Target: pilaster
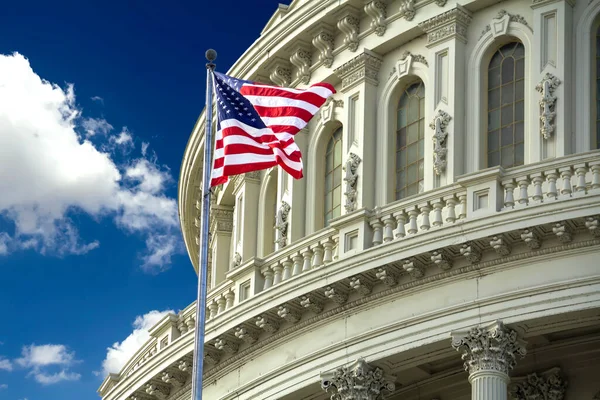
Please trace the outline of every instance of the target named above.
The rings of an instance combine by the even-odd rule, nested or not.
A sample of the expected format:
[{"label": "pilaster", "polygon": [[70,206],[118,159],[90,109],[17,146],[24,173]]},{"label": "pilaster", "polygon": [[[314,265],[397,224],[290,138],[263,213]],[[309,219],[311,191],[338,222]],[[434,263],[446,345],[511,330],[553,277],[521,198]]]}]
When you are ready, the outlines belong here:
[{"label": "pilaster", "polygon": [[427,106],[433,108],[426,111],[426,115],[435,115],[434,119],[426,122],[430,125],[425,134],[425,155],[435,160],[425,160],[425,191],[431,189],[453,183],[457,176],[464,174],[465,122],[465,93],[467,28],[472,18],[470,13],[459,5],[432,18],[419,23],[419,27],[427,34],[428,60],[429,60],[428,79],[430,87],[426,89],[426,96],[434,100],[427,99]]},{"label": "pilaster", "polygon": [[535,103],[540,105],[534,108],[532,115],[533,138],[534,150],[539,148],[539,154],[532,153],[531,162],[536,162],[544,159],[564,156],[572,153],[575,146],[575,139],[572,116],[575,112],[572,85],[572,70],[575,59],[573,51],[573,30],[572,25],[574,0],[534,0],[532,5],[533,13],[533,48],[537,50],[532,51],[533,74],[531,86],[537,85],[536,99]]},{"label": "pilaster", "polygon": [[[296,179],[279,168],[279,174],[281,175],[279,187],[282,187],[282,190],[280,199],[290,205],[290,209],[288,217],[288,227],[287,229],[288,243],[291,243],[304,237],[306,224],[306,178],[300,179]],[[295,141],[299,148],[302,154],[307,154],[309,137],[307,126],[295,135]],[[306,158],[302,162],[307,163]]]},{"label": "pilaster", "polygon": [[[361,53],[334,71],[342,81],[342,91],[344,106],[344,131],[343,135],[344,153],[343,159],[345,164],[351,160],[350,153],[362,160],[351,173],[361,178],[356,180],[353,188],[356,192],[352,209],[367,208],[373,208],[375,204],[375,190],[363,190],[363,184],[375,182],[376,178],[376,144],[377,88],[379,81],[378,75],[382,60],[381,56],[365,48]],[[345,208],[345,213],[350,212]]]},{"label": "pilaster", "polygon": [[210,212],[210,226],[209,231],[211,235],[210,242],[210,247],[212,255],[211,272],[211,287],[215,287],[225,279],[225,275],[229,269],[230,259],[230,251],[233,227],[233,207],[216,205],[212,205]]},{"label": "pilaster", "polygon": [[496,321],[487,326],[473,328],[467,331],[452,333],[452,345],[457,351],[461,351],[465,369],[469,374],[469,381],[472,386],[472,400],[507,400],[507,386],[510,380],[509,373],[515,366],[517,356],[525,357],[526,351],[526,342],[518,338],[517,332],[508,328],[500,321]]},{"label": "pilaster", "polygon": [[256,171],[237,176],[234,187],[233,193],[235,197],[235,219],[234,224],[235,230],[234,235],[232,261],[230,265],[230,269],[234,268],[245,262],[249,259],[255,256],[257,245],[257,234],[258,220],[257,205],[259,201],[260,185],[260,172]]}]

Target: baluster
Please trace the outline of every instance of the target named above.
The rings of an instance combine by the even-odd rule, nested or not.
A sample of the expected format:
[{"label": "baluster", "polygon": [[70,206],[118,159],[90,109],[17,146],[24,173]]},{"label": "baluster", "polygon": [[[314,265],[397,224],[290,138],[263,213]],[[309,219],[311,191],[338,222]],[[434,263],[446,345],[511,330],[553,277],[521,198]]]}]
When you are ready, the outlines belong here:
[{"label": "baluster", "polygon": [[542,189],[543,177],[541,173],[531,174],[532,178],[532,183],[534,186],[534,192],[532,198],[534,201],[539,202],[543,202],[543,194]]},{"label": "baluster", "polygon": [[442,200],[441,199],[436,201],[433,204],[433,218],[432,225],[435,227],[439,227],[443,225],[442,214],[442,210],[444,206],[444,204]]},{"label": "baluster", "polygon": [[393,239],[393,233],[395,221],[395,219],[392,215],[388,215],[384,220],[384,229],[383,242],[388,243],[386,242],[391,242]]},{"label": "baluster", "polygon": [[556,185],[556,181],[558,177],[558,176],[555,171],[550,171],[545,173],[546,177],[548,181],[548,188],[547,197],[550,198],[554,198],[556,201],[558,194]]},{"label": "baluster", "polygon": [[596,163],[592,165],[590,162],[590,168],[592,172],[592,182],[591,187],[592,189],[596,189],[600,188],[600,163]]},{"label": "baluster", "polygon": [[226,310],[230,309],[234,304],[235,294],[233,290],[231,289],[226,293],[225,298],[226,296],[226,307],[225,305]]},{"label": "baluster", "polygon": [[502,187],[503,185],[505,191],[505,195],[504,204],[505,208],[514,208],[515,203],[514,198],[514,193],[515,185],[512,179],[511,180],[505,181],[502,182]]},{"label": "baluster", "polygon": [[274,275],[273,282],[273,286],[279,284],[282,280],[282,275],[283,267],[281,264],[277,263],[273,265],[272,268]]},{"label": "baluster", "polygon": [[293,270],[292,275],[294,276],[299,275],[302,271],[303,257],[298,253],[296,253],[293,257]]},{"label": "baluster", "polygon": [[214,298],[213,301],[211,301],[208,307],[210,310],[210,317],[211,319],[217,316],[217,311],[219,308],[219,307],[216,300]]},{"label": "baluster", "polygon": [[458,217],[459,219],[463,219],[467,217],[467,195],[465,194],[461,194],[457,197],[459,198],[460,206],[460,212]]},{"label": "baluster", "polygon": [[446,196],[444,199],[445,202],[447,207],[447,211],[446,222],[449,223],[454,223],[456,219],[455,207],[457,203],[457,198],[453,195],[449,196]]},{"label": "baluster", "polygon": [[586,192],[586,177],[587,169],[585,165],[577,165],[575,170],[577,177],[576,191],[580,194],[585,194]]},{"label": "baluster", "polygon": [[311,270],[312,264],[311,262],[313,254],[309,247],[302,252],[303,261],[304,259],[302,271],[303,272]]},{"label": "baluster", "polygon": [[[193,315],[187,318],[185,322],[189,331],[194,331],[196,326],[196,317]],[[215,304],[213,300],[213,305],[212,309],[209,305],[210,313],[210,318],[212,318],[217,315],[216,314],[217,307],[216,302]]]},{"label": "baluster", "polygon": [[518,201],[520,205],[528,205],[529,201],[528,191],[529,181],[526,176],[518,179],[518,185],[520,189],[519,197]]},{"label": "baluster", "polygon": [[413,209],[408,212],[409,218],[409,226],[408,233],[411,234],[415,234],[418,232],[417,225],[418,210],[416,208],[414,209]]},{"label": "baluster", "polygon": [[282,280],[284,281],[288,279],[292,276],[292,271],[293,263],[291,259],[287,258],[282,262],[283,266],[283,275]]},{"label": "baluster", "polygon": [[268,267],[264,267],[261,271],[261,272],[264,277],[264,283],[263,290],[269,289],[273,284],[273,271]]},{"label": "baluster", "polygon": [[429,203],[425,203],[425,204],[419,206],[419,207],[422,217],[420,228],[420,230],[424,230],[425,231],[429,230],[431,225],[430,223],[429,214],[431,210]]},{"label": "baluster", "polygon": [[395,233],[394,235],[396,239],[402,238],[406,236],[405,228],[406,220],[406,214],[402,211],[398,213],[393,214],[396,219],[396,228]]},{"label": "baluster", "polygon": [[327,240],[322,243],[324,250],[323,257],[323,261],[324,263],[328,263],[332,262],[333,258],[333,250],[334,242],[330,239],[328,238]]},{"label": "baluster", "polygon": [[334,243],[333,254],[333,261],[338,260],[339,256],[339,236],[335,236],[333,239]]},{"label": "baluster", "polygon": [[317,268],[323,265],[323,249],[321,245],[315,245],[313,249],[313,255],[314,253],[313,259],[313,263],[312,268]]},{"label": "baluster", "polygon": [[217,300],[218,307],[217,314],[218,315],[222,314],[225,310],[226,304],[226,299],[224,295],[221,295]]},{"label": "baluster", "polygon": [[561,194],[571,196],[572,191],[572,187],[571,182],[572,171],[571,167],[566,167],[564,168],[560,168],[559,171],[563,180],[563,186],[562,184]]},{"label": "baluster", "polygon": [[375,246],[380,245],[383,241],[382,235],[382,231],[383,225],[379,219],[377,218],[370,223],[373,230],[373,238],[372,242],[373,246]]}]

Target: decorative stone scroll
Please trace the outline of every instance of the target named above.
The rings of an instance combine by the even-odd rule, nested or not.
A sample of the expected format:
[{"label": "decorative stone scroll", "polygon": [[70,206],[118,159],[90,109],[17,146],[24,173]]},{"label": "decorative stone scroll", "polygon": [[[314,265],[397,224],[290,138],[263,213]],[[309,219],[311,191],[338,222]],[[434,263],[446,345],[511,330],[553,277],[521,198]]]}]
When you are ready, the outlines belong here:
[{"label": "decorative stone scroll", "polygon": [[370,28],[374,30],[377,36],[383,36],[385,33],[387,25],[386,20],[387,14],[386,9],[386,5],[383,1],[377,0],[369,1],[364,5],[364,10],[367,15],[371,18]]},{"label": "decorative stone scroll", "polygon": [[495,371],[508,375],[516,364],[516,356],[524,357],[526,353],[526,342],[518,338],[517,332],[508,328],[500,321],[496,321],[487,327],[476,327],[464,332],[452,333],[452,347],[459,351],[463,352],[462,358],[465,362],[464,363],[465,370],[472,374],[478,371]]},{"label": "decorative stone scroll", "polygon": [[567,382],[562,379],[560,372],[560,368],[556,367],[539,375],[535,373],[530,374],[523,378],[516,378],[514,383],[510,385],[509,389],[511,396],[514,400],[563,400],[567,386]]},{"label": "decorative stone scroll", "polygon": [[447,165],[446,156],[447,152],[446,141],[447,135],[448,137],[447,127],[451,118],[449,114],[442,110],[438,110],[438,112],[434,119],[430,124],[430,128],[434,130],[433,140],[434,144],[433,158],[434,160],[434,171],[437,175],[441,175],[444,171]]},{"label": "decorative stone scroll", "polygon": [[336,15],[338,19],[337,25],[338,29],[344,34],[343,44],[347,46],[349,50],[353,52],[358,49],[359,41],[359,10],[349,5],[347,5]]},{"label": "decorative stone scroll", "polygon": [[383,370],[379,368],[371,366],[362,359],[359,359],[351,365],[347,367],[338,368],[334,372],[321,375],[321,388],[327,392],[333,392],[330,400],[376,400],[384,390],[390,392],[395,391],[395,384],[390,380],[385,378]]},{"label": "decorative stone scroll", "polygon": [[342,92],[347,91],[347,90],[364,81],[377,86],[379,82],[378,77],[378,73],[382,63],[382,57],[379,55],[369,50],[365,49],[363,52],[334,70],[335,74],[342,79]]},{"label": "decorative stone scroll", "polygon": [[269,77],[272,82],[279,86],[285,87],[289,87],[291,85],[292,77],[292,72],[288,62],[285,60],[278,58],[270,64],[269,69],[270,69],[270,73]]},{"label": "decorative stone scroll", "polygon": [[404,17],[407,21],[412,21],[414,18],[416,14],[415,5],[415,0],[401,0],[400,2],[399,15],[400,17]]},{"label": "decorative stone scroll", "polygon": [[283,201],[280,206],[277,215],[277,219],[276,223],[275,228],[278,232],[278,237],[276,240],[276,244],[281,248],[285,247],[287,243],[288,222],[288,218],[291,207],[287,202]]},{"label": "decorative stone scroll", "polygon": [[467,44],[467,29],[472,19],[471,15],[466,9],[457,4],[456,7],[434,17],[420,23],[418,25],[423,31],[427,33],[427,41],[429,47],[449,39],[455,38]]},{"label": "decorative stone scroll", "polygon": [[323,63],[324,66],[328,68],[332,66],[334,58],[333,56],[334,40],[334,36],[331,29],[326,25],[322,24],[313,31],[313,36],[312,43],[315,48],[317,48],[319,52],[318,61]]},{"label": "decorative stone scroll", "polygon": [[345,172],[345,175],[343,179],[346,184],[345,190],[344,194],[346,198],[346,201],[344,206],[347,213],[354,211],[356,207],[357,193],[358,167],[361,161],[360,157],[354,153],[350,153],[347,161],[343,168]]},{"label": "decorative stone scroll", "polygon": [[290,57],[290,61],[296,68],[294,79],[301,83],[309,84],[311,75],[310,69],[312,62],[312,57],[311,50],[309,45],[303,42],[298,42],[293,49]]},{"label": "decorative stone scroll", "polygon": [[539,102],[540,108],[540,122],[541,120],[540,132],[544,139],[550,139],[555,129],[554,123],[554,119],[556,115],[555,106],[557,98],[554,93],[556,89],[561,83],[559,79],[550,73],[546,73],[544,77],[536,87],[536,89],[542,96]]}]

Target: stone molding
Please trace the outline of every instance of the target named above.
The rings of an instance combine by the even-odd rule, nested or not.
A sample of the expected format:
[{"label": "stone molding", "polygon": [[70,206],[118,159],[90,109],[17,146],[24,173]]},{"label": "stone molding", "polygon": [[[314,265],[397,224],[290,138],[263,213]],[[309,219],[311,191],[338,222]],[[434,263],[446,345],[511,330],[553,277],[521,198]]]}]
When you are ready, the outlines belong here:
[{"label": "stone molding", "polygon": [[312,44],[319,51],[318,59],[325,67],[329,68],[332,66],[334,58],[333,52],[334,46],[334,31],[329,25],[322,23],[312,29]]},{"label": "stone molding", "polygon": [[481,33],[479,40],[489,32],[492,31],[493,36],[496,37],[501,35],[505,35],[508,29],[508,25],[511,23],[518,23],[523,25],[527,27],[530,31],[534,31],[533,30],[524,17],[519,14],[512,14],[503,9],[498,12],[498,14],[492,19],[491,23],[487,25]]},{"label": "stone molding", "polygon": [[526,342],[518,338],[517,332],[505,326],[502,322],[498,320],[487,326],[481,327],[474,327],[467,331],[452,333],[452,347],[463,353],[462,358],[465,362],[464,364],[465,370],[472,374],[479,371],[488,371],[499,372],[508,375],[515,365],[517,356],[523,358],[526,354]]},{"label": "stone molding", "polygon": [[292,69],[289,61],[282,58],[276,57],[270,62],[266,68],[270,71],[269,77],[272,82],[279,86],[283,87],[287,87],[291,86],[292,78]]},{"label": "stone molding", "polygon": [[376,53],[366,49],[362,53],[353,58],[334,70],[335,74],[342,80],[342,87],[341,91],[345,92],[357,85],[364,82],[367,82],[375,86],[379,84],[378,73],[382,63],[382,57]]},{"label": "stone molding", "polygon": [[337,27],[342,33],[344,37],[343,40],[344,45],[352,52],[354,52],[358,49],[359,41],[360,10],[348,4],[334,14],[334,18],[337,19]]},{"label": "stone molding", "polygon": [[233,229],[233,207],[217,205],[212,205],[210,212],[210,221],[209,228],[211,233],[217,233],[221,232],[226,233],[231,233]]},{"label": "stone molding", "polygon": [[509,391],[513,400],[563,400],[566,392],[567,382],[562,378],[560,368],[556,367],[539,374],[533,373],[521,378],[513,378],[513,382],[509,387]]},{"label": "stone molding", "polygon": [[472,19],[471,13],[461,6],[457,4],[455,8],[445,12],[418,24],[419,28],[427,34],[427,46],[430,47],[447,40],[455,38],[467,44],[467,29]]},{"label": "stone molding", "polygon": [[295,66],[294,77],[294,82],[297,83],[309,84],[311,76],[310,68],[312,64],[312,51],[310,45],[304,42],[300,41],[294,45],[290,56],[290,60],[291,64]]},{"label": "stone molding", "polygon": [[392,380],[384,376],[384,371],[380,368],[371,366],[362,359],[359,359],[349,366],[339,368],[330,373],[321,374],[321,388],[327,392],[333,392],[330,400],[374,400],[378,399],[382,391],[394,392],[396,386]]},{"label": "stone molding", "polygon": [[407,21],[412,21],[414,18],[416,14],[415,4],[415,0],[400,0],[399,15],[400,17],[404,17]]},{"label": "stone molding", "polygon": [[384,36],[387,26],[386,20],[387,16],[386,3],[380,0],[372,0],[365,3],[364,8],[364,12],[371,18],[370,24],[370,28],[375,32],[377,36]]}]

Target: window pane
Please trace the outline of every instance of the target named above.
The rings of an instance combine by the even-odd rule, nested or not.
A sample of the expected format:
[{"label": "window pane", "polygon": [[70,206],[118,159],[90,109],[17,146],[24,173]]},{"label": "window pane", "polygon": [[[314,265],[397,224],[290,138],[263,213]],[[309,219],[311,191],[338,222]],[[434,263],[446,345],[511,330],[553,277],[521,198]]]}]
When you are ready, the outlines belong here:
[{"label": "window pane", "polygon": [[500,126],[500,111],[501,110],[497,109],[488,113],[488,131],[497,130]]},{"label": "window pane", "polygon": [[523,145],[522,143],[516,146],[515,147],[515,166],[524,164],[524,143]]},{"label": "window pane", "polygon": [[332,214],[332,218],[335,218],[340,216],[341,214],[341,207],[339,206],[335,208],[334,209]]},{"label": "window pane", "polygon": [[407,171],[403,170],[397,173],[397,187],[402,188],[406,186],[406,172]]},{"label": "window pane", "polygon": [[500,89],[498,88],[496,89],[490,90],[488,94],[488,109],[494,109],[499,107],[500,105]]},{"label": "window pane", "polygon": [[514,58],[510,57],[504,60],[502,64],[502,82],[505,83],[509,82],[514,80]]},{"label": "window pane", "polygon": [[517,43],[517,44],[513,53],[513,56],[515,59],[519,59],[524,57],[525,56],[524,47],[521,43]]},{"label": "window pane", "polygon": [[492,152],[488,154],[488,167],[498,166],[500,163],[499,152]]},{"label": "window pane", "polygon": [[339,205],[341,201],[341,187],[337,186],[333,191],[333,196],[332,201],[334,206]]},{"label": "window pane", "polygon": [[501,85],[501,71],[499,67],[495,67],[497,68],[490,69],[488,73],[488,85],[489,89],[495,88]]},{"label": "window pane", "polygon": [[397,144],[396,148],[398,149],[406,146],[406,128],[403,128],[399,130],[397,134]]},{"label": "window pane", "polygon": [[334,166],[333,159],[333,154],[331,151],[326,157],[326,172],[329,172],[333,170],[333,164]]},{"label": "window pane", "polygon": [[399,101],[398,107],[401,108],[405,107],[407,103],[408,99],[408,95],[405,93],[403,93]]},{"label": "window pane", "polygon": [[513,127],[514,126],[510,125],[501,129],[501,145],[502,147],[509,146],[513,144]]},{"label": "window pane", "polygon": [[337,141],[336,146],[335,144],[334,161],[335,166],[340,165],[341,165],[342,161],[342,148],[341,141]]},{"label": "window pane", "polygon": [[519,122],[514,125],[515,135],[515,143],[522,143],[524,140],[524,124],[523,122]]},{"label": "window pane", "polygon": [[403,108],[402,108],[398,110],[397,115],[397,128],[401,128],[406,126],[406,110]]},{"label": "window pane", "polygon": [[416,98],[412,97],[409,101],[408,108],[408,122],[409,124],[414,122],[418,120],[419,118],[419,100]]},{"label": "window pane", "polygon": [[397,165],[397,169],[400,169],[405,167],[407,163],[407,151],[408,150],[404,149],[399,152],[399,162]]},{"label": "window pane", "polygon": [[506,105],[514,102],[514,85],[515,84],[512,83],[502,86],[501,91],[501,97],[502,105]]},{"label": "window pane", "polygon": [[410,144],[416,142],[419,138],[419,125],[418,123],[414,123],[408,127],[408,144]]},{"label": "window pane", "polygon": [[501,166],[505,168],[508,168],[513,166],[513,147],[507,147],[502,149],[501,154]]},{"label": "window pane", "polygon": [[419,102],[419,112],[420,118],[423,118],[425,113],[424,109],[425,107],[425,100],[422,96]]},{"label": "window pane", "polygon": [[419,159],[423,159],[424,157],[424,140],[422,139],[418,141],[419,149],[419,153],[418,157]]},{"label": "window pane", "polygon": [[416,184],[414,184],[407,187],[407,196],[411,196],[417,194],[418,192],[418,185]]},{"label": "window pane", "polygon": [[496,67],[500,66],[501,63],[503,58],[499,51],[495,53],[490,62],[490,66],[489,67],[490,69]]},{"label": "window pane", "polygon": [[419,181],[422,181],[424,177],[424,161],[421,159],[418,164],[418,175]]},{"label": "window pane", "polygon": [[497,151],[499,148],[499,131],[497,130],[489,133],[488,138],[488,152]]},{"label": "window pane", "polygon": [[421,119],[419,123],[419,139],[423,139],[424,137],[425,127],[425,123],[423,119]]},{"label": "window pane", "polygon": [[515,103],[515,112],[514,121],[523,121],[524,119],[524,102],[522,101]]},{"label": "window pane", "polygon": [[515,79],[522,79],[524,78],[525,66],[525,60],[523,59],[521,59],[516,61],[515,72]]},{"label": "window pane", "polygon": [[417,181],[417,165],[415,164],[413,164],[408,167],[407,181],[410,183],[415,182]]},{"label": "window pane", "polygon": [[507,106],[502,108],[501,113],[501,125],[504,126],[513,122],[513,111],[512,104],[511,106]]},{"label": "window pane", "polygon": [[520,80],[515,83],[515,100],[523,100],[524,98],[524,80]]},{"label": "window pane", "polygon": [[412,144],[408,147],[408,163],[411,164],[417,161],[418,159],[418,144],[416,143]]}]

